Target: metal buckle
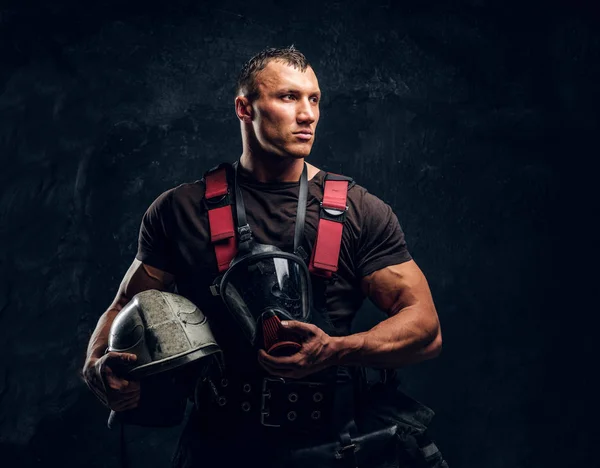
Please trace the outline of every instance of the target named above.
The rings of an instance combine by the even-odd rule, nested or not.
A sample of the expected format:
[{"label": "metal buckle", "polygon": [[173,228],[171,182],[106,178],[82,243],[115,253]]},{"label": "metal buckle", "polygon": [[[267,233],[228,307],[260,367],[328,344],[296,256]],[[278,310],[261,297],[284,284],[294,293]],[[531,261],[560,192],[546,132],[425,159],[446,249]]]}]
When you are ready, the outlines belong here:
[{"label": "metal buckle", "polygon": [[269,427],[280,427],[280,424],[274,424],[267,422],[267,418],[271,415],[266,400],[271,399],[271,390],[267,387],[269,386],[269,382],[285,384],[285,379],[281,378],[264,378],[263,381],[261,401],[261,411],[260,409],[261,416],[260,420],[262,425]]},{"label": "metal buckle", "polygon": [[247,223],[246,225],[238,227],[237,229],[239,236],[239,242],[242,243],[250,241],[252,238],[252,233],[249,225]]},{"label": "metal buckle", "polygon": [[205,205],[207,210],[218,208],[232,204],[231,202],[230,189],[228,188],[226,193],[222,195],[209,198],[205,197],[203,199]]},{"label": "metal buckle", "polygon": [[353,443],[350,443],[350,444],[340,448],[341,449],[337,450],[335,454],[336,458],[344,458],[348,453],[349,452],[352,454],[356,452],[357,448],[357,444]]},{"label": "metal buckle", "polygon": [[313,431],[315,422],[328,418],[332,407],[333,397],[328,389],[328,384],[323,382],[289,381],[283,378],[264,377],[262,387],[261,414],[260,421],[262,425],[270,427],[289,427],[293,426],[295,430],[306,430],[308,424]]},{"label": "metal buckle", "polygon": [[208,204],[217,204],[222,201],[228,196],[229,192],[229,190],[227,190],[227,192],[220,196],[205,198]]},{"label": "metal buckle", "polygon": [[326,207],[323,206],[323,202],[321,200],[320,205],[320,217],[333,221],[341,222],[345,221],[346,214],[348,210],[348,206],[346,205],[345,209],[341,210],[336,208]]}]

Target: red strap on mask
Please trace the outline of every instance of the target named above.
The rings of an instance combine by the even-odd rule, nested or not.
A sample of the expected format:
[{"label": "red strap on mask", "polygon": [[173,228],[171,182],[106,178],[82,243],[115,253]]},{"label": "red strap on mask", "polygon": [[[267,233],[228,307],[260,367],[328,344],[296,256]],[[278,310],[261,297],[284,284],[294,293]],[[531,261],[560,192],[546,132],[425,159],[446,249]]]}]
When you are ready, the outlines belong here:
[{"label": "red strap on mask", "polygon": [[225,167],[220,167],[205,174],[205,180],[206,184],[205,197],[205,201],[208,208],[208,212],[211,241],[214,247],[219,273],[223,272],[228,269],[230,263],[237,253],[237,249],[232,207],[229,196],[227,176]]},{"label": "red strap on mask", "polygon": [[330,278],[337,270],[344,222],[347,209],[346,205],[349,180],[329,180],[325,178],[324,195],[321,205],[320,217],[315,245],[313,249],[309,266],[309,271],[315,275]]}]

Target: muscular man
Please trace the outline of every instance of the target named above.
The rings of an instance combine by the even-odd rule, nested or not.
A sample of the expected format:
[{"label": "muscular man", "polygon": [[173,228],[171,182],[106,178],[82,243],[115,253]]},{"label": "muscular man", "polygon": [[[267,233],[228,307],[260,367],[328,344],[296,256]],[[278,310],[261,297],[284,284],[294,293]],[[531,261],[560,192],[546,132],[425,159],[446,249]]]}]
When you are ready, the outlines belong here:
[{"label": "muscular man", "polygon": [[[233,376],[243,375],[249,379],[256,374],[303,380],[333,366],[396,368],[436,357],[441,351],[442,337],[437,314],[426,279],[408,252],[398,220],[388,205],[358,185],[351,185],[347,195],[348,210],[343,230],[338,270],[333,281],[312,277],[313,284],[335,331],[329,334],[311,323],[288,321],[283,325],[301,338],[301,349],[289,357],[275,357],[261,350],[249,354],[218,299],[211,296],[209,288],[218,273],[214,249],[211,243],[206,205],[203,201],[205,184],[204,180],[184,184],[163,193],[152,204],[143,217],[137,255],[125,276],[113,302],[101,317],[89,343],[84,371],[86,381],[95,394],[113,410],[122,411],[136,407],[140,398],[140,383],[118,377],[113,371],[115,364],[135,361],[136,355],[112,352],[105,355],[110,325],[117,313],[136,293],[149,289],[177,292],[191,300],[207,314]],[[239,182],[252,232],[259,242],[291,251],[292,247],[300,178],[314,141],[319,120],[321,93],[315,72],[300,52],[292,47],[283,49],[268,49],[256,55],[244,66],[238,81],[235,111],[240,123],[243,151],[239,161]],[[244,421],[235,407],[225,411],[209,406],[191,413],[174,459],[175,466],[211,466],[209,461],[226,466],[243,461],[281,467],[281,460],[272,457],[295,436],[266,431],[259,423]],[[319,220],[319,203],[323,196],[325,172],[307,162],[309,184],[303,245],[309,254],[314,246]],[[367,296],[389,317],[368,331],[350,334],[351,321]],[[433,466],[446,466],[439,453],[433,454],[431,442],[426,448],[419,444],[412,448]],[[424,428],[416,416],[411,430]],[[430,410],[425,407],[416,410],[420,415]]]}]

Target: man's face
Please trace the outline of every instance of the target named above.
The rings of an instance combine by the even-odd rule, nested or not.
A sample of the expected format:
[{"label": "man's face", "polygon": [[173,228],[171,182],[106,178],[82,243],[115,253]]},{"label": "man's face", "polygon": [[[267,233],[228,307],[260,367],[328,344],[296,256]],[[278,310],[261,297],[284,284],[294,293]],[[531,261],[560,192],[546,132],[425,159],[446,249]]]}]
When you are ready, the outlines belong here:
[{"label": "man's face", "polygon": [[252,103],[254,113],[252,124],[257,141],[264,150],[277,155],[304,158],[309,155],[314,141],[316,127],[320,116],[319,110],[320,94],[317,78],[312,68],[308,67],[305,72],[280,62],[270,61],[265,68],[258,75],[256,79],[259,95]]}]

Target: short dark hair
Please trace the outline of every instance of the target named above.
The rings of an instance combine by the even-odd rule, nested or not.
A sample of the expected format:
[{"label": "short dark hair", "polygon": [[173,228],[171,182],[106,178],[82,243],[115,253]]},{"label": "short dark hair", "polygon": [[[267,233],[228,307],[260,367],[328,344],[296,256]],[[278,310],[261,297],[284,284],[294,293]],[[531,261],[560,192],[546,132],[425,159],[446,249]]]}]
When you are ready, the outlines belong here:
[{"label": "short dark hair", "polygon": [[279,61],[305,72],[307,67],[311,66],[304,55],[292,45],[284,48],[267,48],[252,57],[249,61],[245,63],[238,77],[236,88],[236,96],[243,94],[251,100],[258,96],[258,89],[256,83],[256,77],[267,65],[272,60]]}]

